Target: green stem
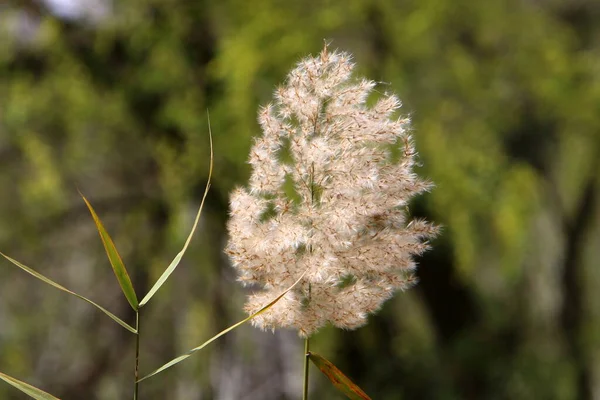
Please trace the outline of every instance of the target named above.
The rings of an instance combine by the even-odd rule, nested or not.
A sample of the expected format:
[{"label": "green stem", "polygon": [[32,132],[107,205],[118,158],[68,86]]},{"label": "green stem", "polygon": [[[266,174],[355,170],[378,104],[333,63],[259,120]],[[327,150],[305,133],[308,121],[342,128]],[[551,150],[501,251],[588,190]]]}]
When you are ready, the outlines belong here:
[{"label": "green stem", "polygon": [[308,396],[309,376],[309,339],[308,336],[305,340],[304,363],[303,389],[303,395],[302,399],[304,400],[308,400]]},{"label": "green stem", "polygon": [[[309,356],[310,352],[309,343],[309,337],[307,336],[305,340],[304,361],[303,387],[303,395],[302,400],[308,400],[309,374]],[[314,187],[314,161],[311,165],[310,182],[311,204],[314,204],[315,198]],[[308,300],[310,303],[311,295],[311,282],[308,285]],[[312,252],[312,248],[313,247],[309,246],[309,252],[313,253]],[[316,131],[316,119],[315,121],[315,133]]]},{"label": "green stem", "polygon": [[139,356],[140,334],[139,312],[139,308],[136,312],[136,328],[137,334],[136,334],[135,357],[135,361],[134,382],[134,400],[138,400],[138,390],[139,368]]}]

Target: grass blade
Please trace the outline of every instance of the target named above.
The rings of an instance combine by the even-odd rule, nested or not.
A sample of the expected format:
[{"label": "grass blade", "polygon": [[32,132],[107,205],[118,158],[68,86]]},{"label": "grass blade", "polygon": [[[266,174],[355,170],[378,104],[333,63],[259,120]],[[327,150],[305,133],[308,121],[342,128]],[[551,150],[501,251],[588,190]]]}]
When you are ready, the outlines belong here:
[{"label": "grass blade", "polygon": [[371,400],[371,398],[338,369],[335,365],[321,356],[310,351],[308,354],[309,359],[325,374],[336,388],[343,393],[350,399],[355,400]]},{"label": "grass blade", "polygon": [[154,285],[141,301],[139,307],[143,307],[166,281],[176,268],[180,262],[192,239],[194,233],[197,227],[208,192],[209,191],[213,168],[213,150],[212,135],[210,127],[210,119],[209,122],[210,155],[210,162],[208,179],[200,206],[190,233],[181,251],[176,256]]},{"label": "grass blade", "polygon": [[61,400],[31,385],[11,377],[7,375],[0,372],[0,379],[4,381],[10,385],[18,389],[24,393],[35,399],[40,400]]},{"label": "grass blade", "polygon": [[229,327],[217,334],[199,346],[190,350],[186,353],[172,360],[139,380],[138,382],[145,380],[163,371],[186,359],[196,352],[200,350],[220,337],[266,311],[275,304],[286,294],[300,282],[306,273],[305,271],[296,282],[295,282],[287,289],[273,300],[256,312],[248,317]]},{"label": "grass blade", "polygon": [[105,229],[95,211],[87,199],[80,192],[80,194],[87,206],[93,218],[103,243],[106,252],[116,277],[126,298],[134,310],[138,310],[138,300],[130,278],[123,262],[111,238]]},{"label": "grass blade", "polygon": [[23,270],[28,273],[46,283],[56,288],[83,300],[91,304],[102,311],[120,325],[131,332],[137,335],[137,331],[132,327],[123,321],[115,315],[101,306],[91,300],[72,291],[55,282],[41,274],[19,262],[4,254],[0,252],[0,254],[9,261]]}]

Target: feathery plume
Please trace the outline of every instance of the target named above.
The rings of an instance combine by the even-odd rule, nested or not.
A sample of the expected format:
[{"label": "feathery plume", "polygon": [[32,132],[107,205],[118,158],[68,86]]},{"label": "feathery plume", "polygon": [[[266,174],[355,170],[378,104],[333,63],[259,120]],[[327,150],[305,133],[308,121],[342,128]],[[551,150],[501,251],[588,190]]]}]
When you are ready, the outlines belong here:
[{"label": "feathery plume", "polygon": [[307,337],[327,323],[350,330],[365,324],[367,315],[376,311],[396,290],[410,288],[415,282],[413,257],[429,248],[426,240],[436,235],[437,227],[421,220],[408,220],[406,206],[411,198],[431,188],[431,183],[418,177],[413,171],[416,154],[408,131],[409,119],[393,117],[402,104],[393,94],[384,94],[371,108],[365,104],[376,84],[372,81],[351,79],[354,66],[348,53],[329,51],[326,45],[318,57],[303,59],[289,74],[285,85],[276,90],[274,103],[261,109],[258,119],[264,133],[254,141],[249,158],[252,171],[248,188],[237,188],[231,195],[231,217],[228,223],[229,239],[226,250],[243,283],[257,285],[261,290],[249,296],[244,309],[251,314],[274,298],[306,272],[302,282],[267,311],[253,319],[254,324],[262,329],[296,328],[301,336]]}]

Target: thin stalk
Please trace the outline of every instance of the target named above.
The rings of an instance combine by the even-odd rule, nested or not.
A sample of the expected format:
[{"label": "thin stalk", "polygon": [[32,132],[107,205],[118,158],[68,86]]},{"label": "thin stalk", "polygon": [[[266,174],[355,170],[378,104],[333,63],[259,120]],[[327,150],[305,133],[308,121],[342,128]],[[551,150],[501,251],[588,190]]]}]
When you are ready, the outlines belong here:
[{"label": "thin stalk", "polygon": [[[304,358],[303,390],[303,395],[302,400],[308,400],[309,376],[309,355],[310,349],[309,344],[309,337],[306,337],[305,341]],[[310,184],[311,204],[315,204],[314,167],[314,161],[311,165],[310,178]],[[309,282],[308,287],[308,300],[310,303],[311,295],[311,285]],[[312,252],[312,248],[313,247],[309,246],[309,252],[313,253]],[[316,127],[317,119],[315,119],[315,133],[316,131]]]},{"label": "thin stalk", "polygon": [[309,340],[308,336],[305,340],[305,350],[304,365],[303,388],[303,395],[302,399],[304,400],[308,400],[308,396],[309,376]]},{"label": "thin stalk", "polygon": [[134,400],[138,400],[138,390],[139,368],[139,356],[140,334],[139,312],[139,308],[136,312],[136,328],[137,334],[136,334],[135,357],[135,361],[134,382]]}]

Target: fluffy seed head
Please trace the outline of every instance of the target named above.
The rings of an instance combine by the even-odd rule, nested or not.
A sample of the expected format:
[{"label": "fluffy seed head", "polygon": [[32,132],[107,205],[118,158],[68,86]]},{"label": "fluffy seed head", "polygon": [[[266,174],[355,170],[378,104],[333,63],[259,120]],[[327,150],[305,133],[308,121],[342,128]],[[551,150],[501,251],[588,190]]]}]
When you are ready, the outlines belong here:
[{"label": "fluffy seed head", "polygon": [[350,330],[365,324],[368,313],[374,313],[397,289],[406,289],[415,283],[413,257],[428,249],[426,240],[436,235],[437,227],[421,220],[408,220],[406,206],[412,197],[429,189],[432,185],[412,172],[416,155],[408,130],[409,119],[393,117],[402,104],[393,94],[385,94],[369,108],[366,103],[375,86],[374,81],[352,79],[353,65],[349,53],[329,52],[326,46],[318,57],[303,59],[289,74],[285,85],[276,90],[274,104],[261,108],[258,120],[264,133],[254,141],[249,158],[252,171],[248,188],[237,188],[231,195],[231,217],[228,224],[229,239],[226,250],[243,283],[257,286],[259,290],[250,296],[245,307],[248,313],[256,312],[304,274],[301,282],[270,309],[253,319],[255,325],[264,329],[296,328],[301,336],[308,336],[327,323]]}]

